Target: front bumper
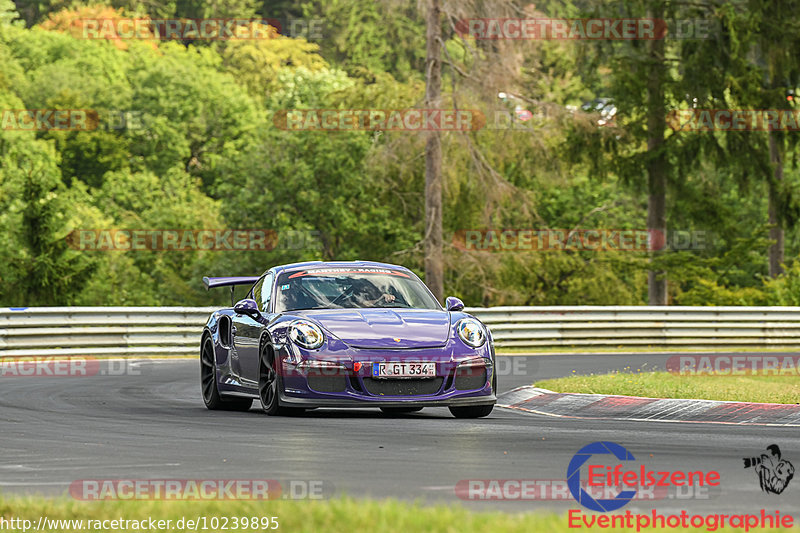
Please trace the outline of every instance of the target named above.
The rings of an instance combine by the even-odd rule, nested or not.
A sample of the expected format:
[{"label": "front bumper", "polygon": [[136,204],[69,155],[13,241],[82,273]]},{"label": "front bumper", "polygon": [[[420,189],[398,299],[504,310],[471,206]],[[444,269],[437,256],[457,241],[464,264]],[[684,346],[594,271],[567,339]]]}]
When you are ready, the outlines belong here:
[{"label": "front bumper", "polygon": [[[276,353],[284,370],[280,398],[282,405],[302,407],[369,407],[412,406],[416,407],[490,405],[497,402],[492,386],[495,369],[491,347],[488,343],[477,350],[454,350],[452,346],[418,350],[382,350],[349,348],[335,353],[309,353],[284,344]],[[377,378],[372,375],[373,362],[436,362],[437,374],[436,378]],[[309,368],[308,362],[335,365],[326,369]]]},{"label": "front bumper", "polygon": [[352,399],[348,398],[301,398],[280,394],[280,401],[282,405],[293,407],[303,407],[307,408],[316,407],[353,408],[378,407],[401,407],[405,406],[426,407],[473,406],[480,405],[494,405],[497,399],[494,394],[477,397],[458,397],[442,399],[416,397],[403,399],[363,398]]}]

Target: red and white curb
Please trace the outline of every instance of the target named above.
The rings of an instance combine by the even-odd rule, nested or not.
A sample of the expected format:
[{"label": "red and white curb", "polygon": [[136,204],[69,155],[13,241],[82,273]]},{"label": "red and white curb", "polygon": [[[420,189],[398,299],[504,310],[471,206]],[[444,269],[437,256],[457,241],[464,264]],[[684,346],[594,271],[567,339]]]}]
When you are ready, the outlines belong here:
[{"label": "red and white curb", "polygon": [[497,406],[533,414],[566,418],[671,422],[800,427],[800,405],[738,402],[689,399],[665,399],[593,394],[559,393],[530,386],[523,386],[498,396]]}]

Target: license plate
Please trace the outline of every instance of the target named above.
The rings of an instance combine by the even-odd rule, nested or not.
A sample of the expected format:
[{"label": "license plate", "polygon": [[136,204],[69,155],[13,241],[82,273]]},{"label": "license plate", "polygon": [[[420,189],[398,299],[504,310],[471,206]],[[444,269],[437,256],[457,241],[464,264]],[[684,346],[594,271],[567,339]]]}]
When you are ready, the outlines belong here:
[{"label": "license plate", "polygon": [[373,364],[373,377],[386,378],[409,377],[436,377],[436,364],[432,362],[421,363],[417,362],[377,362]]}]

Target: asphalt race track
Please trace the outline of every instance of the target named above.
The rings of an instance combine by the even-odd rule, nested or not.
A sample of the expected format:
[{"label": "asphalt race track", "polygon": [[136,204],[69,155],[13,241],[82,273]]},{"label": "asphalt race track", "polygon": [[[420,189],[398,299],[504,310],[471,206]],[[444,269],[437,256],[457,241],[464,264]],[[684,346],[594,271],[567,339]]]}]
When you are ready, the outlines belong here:
[{"label": "asphalt race track", "polygon": [[[72,481],[86,479],[261,479],[321,481],[325,496],[392,497],[429,502],[461,502],[473,508],[520,512],[538,509],[567,510],[578,506],[570,497],[554,501],[462,501],[453,489],[460,480],[481,479],[564,480],[569,461],[578,449],[595,440],[619,442],[653,470],[719,470],[723,481],[720,489],[684,499],[671,494],[658,502],[633,502],[624,509],[699,512],[736,512],[780,509],[781,513],[800,512],[800,472],[782,495],[763,494],[752,469],[743,469],[742,457],[759,456],[769,444],[778,443],[785,458],[800,468],[800,431],[795,428],[668,423],[574,420],[522,414],[498,407],[487,419],[456,420],[445,409],[431,408],[400,418],[388,418],[376,410],[314,410],[297,417],[279,418],[262,416],[257,402],[249,413],[208,412],[203,405],[198,384],[199,361],[186,359],[154,361],[104,361],[97,375],[85,377],[0,377],[0,489],[5,493],[66,494]],[[668,354],[616,354],[500,357],[498,363],[500,392],[544,378],[625,368],[662,369]]]}]

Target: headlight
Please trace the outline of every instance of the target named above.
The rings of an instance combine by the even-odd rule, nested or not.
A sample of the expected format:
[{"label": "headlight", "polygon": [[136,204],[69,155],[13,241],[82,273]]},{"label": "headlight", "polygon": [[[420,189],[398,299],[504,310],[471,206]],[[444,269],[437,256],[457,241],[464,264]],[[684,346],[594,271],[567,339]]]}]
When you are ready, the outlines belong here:
[{"label": "headlight", "polygon": [[470,318],[466,318],[459,321],[456,326],[456,329],[460,338],[468,345],[476,349],[485,343],[487,335],[481,323],[474,319]]},{"label": "headlight", "polygon": [[321,329],[315,324],[310,321],[299,320],[292,323],[289,328],[289,336],[292,341],[302,347],[309,349],[317,349],[324,343],[324,335]]}]

